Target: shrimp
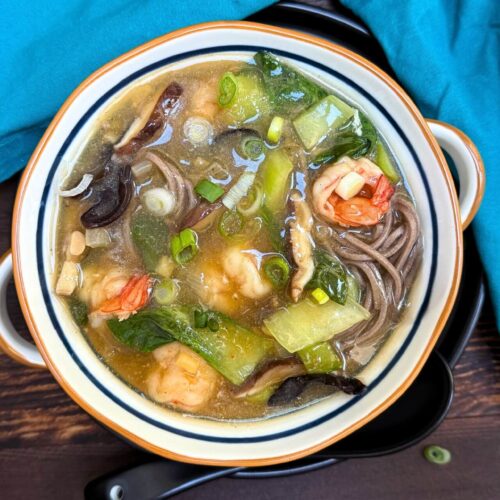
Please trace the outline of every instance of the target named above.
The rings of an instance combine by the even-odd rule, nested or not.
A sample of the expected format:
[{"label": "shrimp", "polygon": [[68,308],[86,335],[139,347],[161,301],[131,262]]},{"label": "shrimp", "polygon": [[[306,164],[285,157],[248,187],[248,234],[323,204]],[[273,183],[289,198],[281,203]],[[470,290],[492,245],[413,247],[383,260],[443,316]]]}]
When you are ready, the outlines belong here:
[{"label": "shrimp", "polygon": [[236,313],[242,306],[246,299],[260,299],[272,292],[272,285],[260,275],[256,257],[251,253],[236,246],[225,250],[217,262],[206,261],[202,263],[199,269],[200,280],[194,286],[195,291],[199,294],[201,300],[210,307],[229,315]]},{"label": "shrimp", "polygon": [[141,276],[134,276],[130,278],[119,294],[114,297],[107,300],[99,306],[98,311],[105,314],[111,313],[119,318],[120,320],[128,318],[132,314],[134,314],[147,303],[151,289],[151,279],[148,274]]},{"label": "shrimp", "polygon": [[87,304],[90,310],[97,310],[102,303],[117,296],[125,286],[129,279],[129,275],[119,268],[113,268],[105,274],[94,266],[87,266],[83,268],[82,286],[78,291],[79,299]]},{"label": "shrimp", "polygon": [[216,79],[212,78],[207,82],[200,82],[197,86],[189,101],[189,114],[192,116],[200,116],[212,122],[220,111],[220,107],[218,103],[218,87]]},{"label": "shrimp", "polygon": [[153,355],[158,365],[150,374],[147,380],[147,391],[151,398],[158,402],[170,404],[183,410],[196,411],[205,405],[214,395],[220,380],[218,373],[200,356],[179,342],[173,342],[154,350]]},{"label": "shrimp", "polygon": [[[394,189],[390,182],[379,167],[365,157],[355,160],[344,156],[337,162],[324,170],[314,183],[312,190],[313,206],[316,213],[328,221],[337,223],[346,227],[354,227],[377,224],[390,207],[390,199],[394,193]],[[346,189],[341,183],[349,174],[354,182]],[[356,187],[352,188],[355,182]]]},{"label": "shrimp", "polygon": [[309,207],[298,192],[294,191],[290,197],[293,204],[296,217],[294,221],[290,223],[290,236],[293,258],[298,268],[293,277],[291,283],[291,289],[290,293],[293,300],[297,302],[305,286],[310,280],[314,273],[313,247],[310,234],[313,223],[312,215]]},{"label": "shrimp", "polygon": [[225,253],[223,257],[223,269],[230,280],[237,284],[240,293],[244,296],[251,299],[260,299],[271,293],[272,287],[270,283],[262,278],[259,271],[256,258],[252,253],[243,250],[237,247],[230,247]]}]

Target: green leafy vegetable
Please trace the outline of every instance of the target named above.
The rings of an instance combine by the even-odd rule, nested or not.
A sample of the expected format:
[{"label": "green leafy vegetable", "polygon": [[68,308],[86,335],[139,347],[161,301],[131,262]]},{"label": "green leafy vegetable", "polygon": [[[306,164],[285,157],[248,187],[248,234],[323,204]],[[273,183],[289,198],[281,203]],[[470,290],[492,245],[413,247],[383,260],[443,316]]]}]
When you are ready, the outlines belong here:
[{"label": "green leafy vegetable", "polygon": [[266,275],[271,282],[275,288],[280,289],[284,288],[288,282],[290,273],[290,267],[287,261],[284,257],[280,255],[271,257],[265,261],[263,268]]},{"label": "green leafy vegetable", "polygon": [[116,319],[111,319],[106,323],[117,339],[124,344],[133,349],[144,352],[150,352],[159,347],[176,339],[167,331],[162,328],[155,322],[153,317],[143,312],[141,312],[123,321]]},{"label": "green leafy vegetable", "polygon": [[359,304],[348,297],[344,306],[331,300],[322,305],[313,302],[309,299],[305,299],[284,309],[279,310],[263,321],[266,329],[287,351],[292,353],[314,344],[329,340],[335,335],[362,321],[370,319],[370,313]]},{"label": "green leafy vegetable", "polygon": [[150,214],[144,210],[140,210],[133,215],[131,222],[131,231],[132,239],[141,256],[145,266],[148,271],[154,271],[161,256],[167,255],[169,251],[168,242],[168,226],[159,218]]},{"label": "green leafy vegetable", "polygon": [[348,295],[347,278],[345,270],[338,260],[323,250],[317,250],[315,253],[315,269],[313,277],[306,286],[307,289],[314,289],[319,288],[323,290],[331,299],[339,304],[345,304]]},{"label": "green leafy vegetable", "polygon": [[298,351],[298,354],[308,373],[329,373],[333,371],[341,369],[342,363],[339,357],[336,353],[330,342],[322,342],[304,348]]},{"label": "green leafy vegetable", "polygon": [[263,221],[268,233],[269,239],[274,250],[279,253],[283,253],[284,249],[284,239],[282,236],[282,228],[271,211],[268,207],[264,205],[260,208],[259,214]]},{"label": "green leafy vegetable", "polygon": [[329,95],[320,101],[293,120],[293,125],[306,150],[311,150],[326,138],[335,132],[348,120],[354,115],[355,110],[345,102],[333,95]]},{"label": "green leafy vegetable", "polygon": [[376,149],[376,153],[375,162],[391,182],[395,183],[399,182],[400,176],[394,166],[386,149],[382,143],[378,142]]},{"label": "green leafy vegetable", "polygon": [[283,150],[276,149],[269,152],[261,166],[259,172],[264,193],[264,204],[274,213],[283,211],[285,204],[285,200],[287,192],[290,187],[290,175],[293,169],[293,165],[288,156]]},{"label": "green leafy vegetable", "polygon": [[88,322],[88,309],[87,305],[83,302],[71,296],[68,300],[68,306],[71,314],[73,318],[77,325],[81,327],[85,326]]},{"label": "green leafy vegetable", "polygon": [[255,369],[259,363],[273,351],[274,345],[272,340],[259,335],[240,325],[224,315],[213,311],[207,311],[207,320],[206,327],[196,327],[194,318],[195,310],[200,310],[195,306],[163,307],[140,311],[135,315],[124,321],[109,320],[108,325],[118,339],[133,348],[144,351],[149,351],[173,340],[177,340],[195,351],[232,383],[241,384]]},{"label": "green leafy vegetable", "polygon": [[254,59],[257,65],[263,71],[265,88],[275,112],[289,115],[290,113],[296,114],[309,107],[328,94],[321,86],[320,86],[295,69],[282,62],[271,53],[264,51],[260,51],[255,54]]},{"label": "green leafy vegetable", "polygon": [[355,159],[365,155],[370,150],[371,144],[369,140],[363,137],[358,136],[350,132],[345,132],[335,136],[334,141],[334,145],[318,155],[314,159],[314,163],[320,165],[329,162],[336,161],[342,157],[345,156]]}]

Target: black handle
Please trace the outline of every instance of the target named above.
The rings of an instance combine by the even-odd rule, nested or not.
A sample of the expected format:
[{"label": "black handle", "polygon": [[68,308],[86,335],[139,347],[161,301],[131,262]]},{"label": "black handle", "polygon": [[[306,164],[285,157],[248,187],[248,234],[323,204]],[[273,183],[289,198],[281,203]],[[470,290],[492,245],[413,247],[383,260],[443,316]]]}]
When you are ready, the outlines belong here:
[{"label": "black handle", "polygon": [[192,465],[165,460],[157,460],[119,471],[103,476],[92,481],[85,487],[85,499],[90,500],[129,500],[164,499],[186,490],[217,478],[233,474],[243,469],[242,467],[224,468],[200,466]]}]

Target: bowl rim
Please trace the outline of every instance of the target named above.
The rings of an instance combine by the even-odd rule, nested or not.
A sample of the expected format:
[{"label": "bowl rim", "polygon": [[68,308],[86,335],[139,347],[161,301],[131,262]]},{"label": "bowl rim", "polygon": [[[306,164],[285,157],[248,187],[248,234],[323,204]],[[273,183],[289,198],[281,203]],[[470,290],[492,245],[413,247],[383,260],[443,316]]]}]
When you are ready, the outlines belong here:
[{"label": "bowl rim", "polygon": [[[14,280],[21,308],[31,334],[47,366],[58,383],[72,399],[90,415],[121,436],[146,450],[167,458],[190,463],[218,466],[263,466],[295,460],[311,454],[322,449],[347,436],[373,419],[395,402],[408,388],[421,370],[436,342],[450,314],[458,292],[463,261],[463,239],[458,200],[452,177],[443,154],[421,113],[406,92],[385,72],[363,57],[341,46],[318,37],[290,29],[246,21],[215,21],[191,26],[174,31],[149,41],[127,52],[99,68],[83,81],[69,96],[60,108],[48,127],[33,153],[22,175],[15,199],[12,228],[13,262]],[[26,299],[25,286],[20,265],[19,236],[20,213],[27,185],[45,147],[62,118],[77,96],[90,85],[112,69],[141,54],[168,41],[198,32],[222,29],[237,29],[268,33],[295,39],[300,42],[321,47],[348,59],[372,73],[384,82],[398,97],[409,111],[429,145],[443,174],[452,208],[455,231],[455,244],[457,249],[453,276],[448,297],[425,349],[419,359],[415,361],[413,368],[408,377],[371,412],[353,423],[341,432],[327,438],[316,445],[283,455],[267,458],[230,460],[206,459],[183,455],[166,449],[144,440],[129,430],[115,423],[111,417],[98,411],[83,400],[64,378],[64,376],[52,362],[49,351],[45,347],[42,335]]]}]

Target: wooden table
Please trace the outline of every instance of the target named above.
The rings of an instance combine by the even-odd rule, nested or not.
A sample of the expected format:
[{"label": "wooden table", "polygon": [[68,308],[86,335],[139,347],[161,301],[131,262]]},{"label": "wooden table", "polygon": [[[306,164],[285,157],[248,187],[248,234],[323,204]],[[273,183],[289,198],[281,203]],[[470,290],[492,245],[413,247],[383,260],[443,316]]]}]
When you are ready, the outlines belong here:
[{"label": "wooden table", "polygon": [[[466,350],[455,370],[456,394],[450,413],[438,430],[424,442],[397,454],[385,457],[346,461],[324,470],[285,479],[250,480],[222,479],[178,496],[183,500],[199,498],[221,500],[239,498],[280,499],[402,499],[492,499],[500,496],[500,338],[496,329],[491,304],[487,299],[480,321]],[[32,498],[56,500],[81,499],[85,485],[90,479],[119,467],[147,460],[146,454],[126,444],[103,428],[78,407],[59,387],[48,371],[26,368],[0,353],[0,498],[7,500]],[[0,254],[9,249],[12,209],[18,180],[17,176],[0,185]],[[430,465],[422,456],[422,449],[428,443],[437,443],[451,450],[453,458],[449,466]],[[29,337],[12,286],[9,297],[9,308],[15,325]],[[316,0],[309,2],[325,6],[329,2]]]}]

